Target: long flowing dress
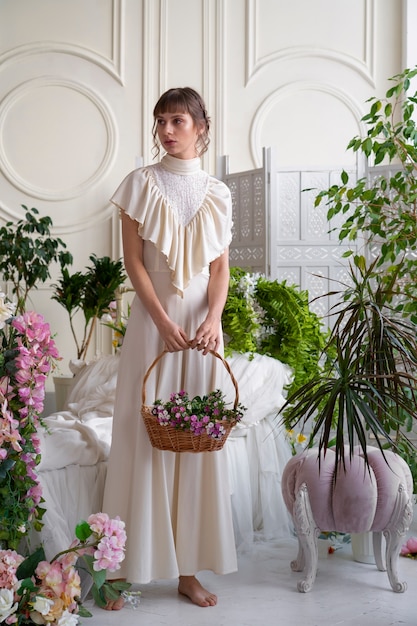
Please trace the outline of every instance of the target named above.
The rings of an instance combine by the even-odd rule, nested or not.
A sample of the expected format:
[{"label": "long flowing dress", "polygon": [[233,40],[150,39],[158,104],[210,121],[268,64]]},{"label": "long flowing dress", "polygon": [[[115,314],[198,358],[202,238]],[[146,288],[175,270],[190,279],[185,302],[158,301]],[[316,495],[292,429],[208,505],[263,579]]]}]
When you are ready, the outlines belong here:
[{"label": "long flowing dress", "polygon": [[[237,570],[237,565],[227,467],[226,447],[216,452],[178,453],[157,450],[151,446],[140,411],[143,378],[153,360],[164,348],[161,337],[140,299],[135,295],[121,353],[114,412],[112,439],[104,497],[103,510],[111,516],[119,515],[126,524],[127,539],[125,560],[115,576],[127,578],[130,582],[144,584],[154,580],[194,574],[204,569],[223,575]],[[159,163],[133,171],[124,179],[112,198],[112,202],[138,223],[138,232],[144,242],[144,262],[158,297],[169,316],[183,328],[192,339],[208,310],[207,290],[210,263],[221,255],[231,241],[231,205],[229,189],[223,183],[201,170],[200,159],[182,160],[166,155]],[[221,361],[209,354],[205,356],[195,349],[165,354],[151,372],[145,389],[147,406],[157,399],[168,400],[171,393],[185,389],[191,397],[220,388],[233,400],[230,379]]]}]

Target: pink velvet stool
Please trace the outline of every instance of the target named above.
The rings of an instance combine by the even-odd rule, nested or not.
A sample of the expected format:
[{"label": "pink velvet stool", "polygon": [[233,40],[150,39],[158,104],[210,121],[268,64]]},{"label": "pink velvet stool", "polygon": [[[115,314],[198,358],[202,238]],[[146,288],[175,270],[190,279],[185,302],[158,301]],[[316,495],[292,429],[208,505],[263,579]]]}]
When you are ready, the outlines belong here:
[{"label": "pink velvet stool", "polygon": [[[412,521],[412,479],[409,467],[401,457],[390,451],[384,451],[384,456],[378,448],[368,446],[369,471],[365,464],[362,451],[359,446],[349,461],[349,449],[345,451],[345,470],[341,463],[335,482],[335,452],[329,449],[319,462],[317,448],[310,449],[291,458],[285,467],[282,478],[282,493],[287,508],[292,516],[299,543],[297,559],[291,562],[291,570],[304,572],[304,577],[297,584],[299,592],[310,592],[316,577],[318,556],[317,540],[320,533],[326,531],[349,533],[373,532],[373,546],[376,565],[380,571],[386,571],[392,588],[396,592],[403,592],[407,587],[406,583],[398,580],[398,561],[401,543]],[[381,547],[383,534],[386,540],[385,567]]]}]

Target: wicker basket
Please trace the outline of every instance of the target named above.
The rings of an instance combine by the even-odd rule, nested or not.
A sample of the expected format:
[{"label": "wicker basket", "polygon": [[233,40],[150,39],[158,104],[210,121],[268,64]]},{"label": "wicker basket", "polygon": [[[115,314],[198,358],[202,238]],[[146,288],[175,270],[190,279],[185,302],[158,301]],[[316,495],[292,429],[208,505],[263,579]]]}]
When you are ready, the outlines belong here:
[{"label": "wicker basket", "polygon": [[[168,351],[164,350],[153,362],[148,369],[143,379],[142,392],[142,405],[141,412],[152,446],[158,449],[163,450],[177,452],[203,452],[216,451],[222,449],[226,440],[236,422],[225,420],[221,422],[226,432],[221,438],[217,439],[205,433],[199,435],[195,435],[189,430],[181,430],[169,425],[163,425],[159,424],[157,417],[152,414],[152,406],[146,406],[146,383],[153,368]],[[239,402],[238,385],[231,371],[229,364],[223,359],[221,355],[214,351],[210,351],[211,354],[222,362],[228,373],[231,379],[235,389],[235,398],[233,410],[236,410]]]}]

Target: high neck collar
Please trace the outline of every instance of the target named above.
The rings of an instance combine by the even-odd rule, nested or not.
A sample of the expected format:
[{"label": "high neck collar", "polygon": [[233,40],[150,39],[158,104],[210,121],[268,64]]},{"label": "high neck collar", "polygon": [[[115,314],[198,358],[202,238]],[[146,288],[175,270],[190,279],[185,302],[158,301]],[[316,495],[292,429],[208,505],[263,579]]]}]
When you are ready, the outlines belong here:
[{"label": "high neck collar", "polygon": [[163,167],[172,173],[182,175],[193,174],[197,172],[201,169],[200,158],[198,157],[191,159],[180,159],[172,156],[166,153],[161,160],[161,163]]}]

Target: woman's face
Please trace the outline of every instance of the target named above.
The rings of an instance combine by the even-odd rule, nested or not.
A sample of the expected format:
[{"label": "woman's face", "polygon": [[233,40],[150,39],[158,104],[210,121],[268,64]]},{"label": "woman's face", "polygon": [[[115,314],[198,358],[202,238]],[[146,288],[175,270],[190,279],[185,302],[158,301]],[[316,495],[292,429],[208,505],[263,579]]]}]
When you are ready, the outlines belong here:
[{"label": "woman's face", "polygon": [[191,115],[187,112],[166,112],[156,116],[157,131],[159,140],[162,146],[166,151],[170,155],[180,159],[191,159],[197,156],[196,146],[199,134],[198,130]]}]

